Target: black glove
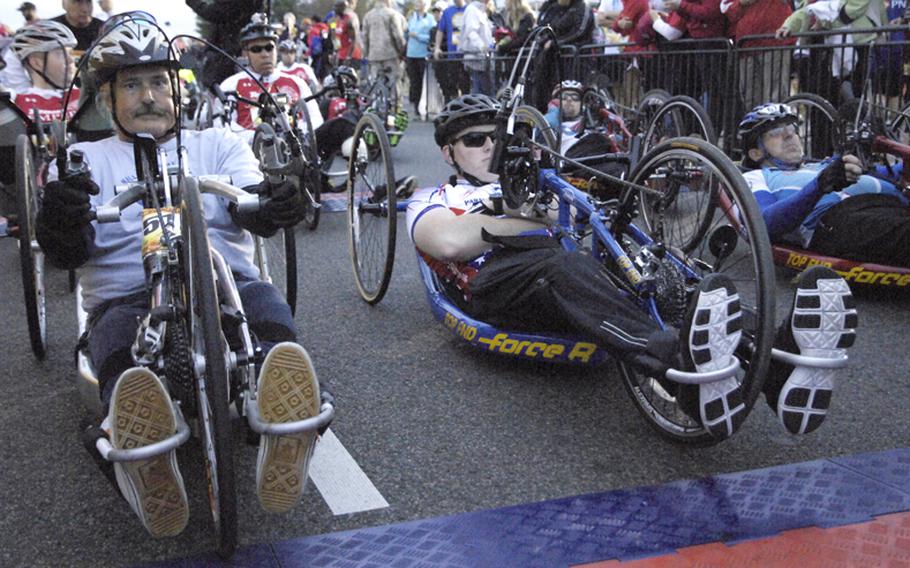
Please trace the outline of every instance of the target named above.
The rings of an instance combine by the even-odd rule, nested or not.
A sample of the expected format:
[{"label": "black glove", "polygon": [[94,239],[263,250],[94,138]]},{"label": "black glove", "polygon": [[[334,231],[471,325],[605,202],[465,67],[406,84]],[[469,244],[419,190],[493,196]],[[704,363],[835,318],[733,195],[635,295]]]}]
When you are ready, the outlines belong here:
[{"label": "black glove", "polygon": [[261,206],[260,211],[260,216],[281,228],[292,227],[301,221],[304,217],[304,202],[296,182],[289,179],[275,184],[266,180],[259,185],[256,192],[260,195]]},{"label": "black glove", "polygon": [[51,181],[45,186],[42,203],[36,218],[36,237],[52,264],[62,268],[75,268],[88,260],[90,246],[94,239],[94,230],[91,224],[89,195],[97,195],[100,190],[88,174],[82,174],[61,180]]},{"label": "black glove", "polygon": [[826,166],[819,174],[817,178],[817,185],[820,191],[825,194],[842,190],[852,184],[846,177],[845,165],[842,158],[838,157]]}]

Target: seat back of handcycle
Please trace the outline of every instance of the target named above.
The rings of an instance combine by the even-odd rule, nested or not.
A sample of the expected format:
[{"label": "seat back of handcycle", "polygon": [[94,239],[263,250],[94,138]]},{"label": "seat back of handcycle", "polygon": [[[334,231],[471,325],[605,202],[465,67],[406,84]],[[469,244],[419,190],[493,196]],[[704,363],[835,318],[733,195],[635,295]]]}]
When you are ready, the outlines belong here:
[{"label": "seat back of handcycle", "polygon": [[434,273],[418,254],[418,264],[432,313],[450,332],[473,347],[485,351],[533,361],[552,363],[565,363],[579,365],[597,365],[609,358],[607,352],[595,343],[584,339],[564,334],[546,334],[500,329],[471,317],[458,308],[447,296]]}]

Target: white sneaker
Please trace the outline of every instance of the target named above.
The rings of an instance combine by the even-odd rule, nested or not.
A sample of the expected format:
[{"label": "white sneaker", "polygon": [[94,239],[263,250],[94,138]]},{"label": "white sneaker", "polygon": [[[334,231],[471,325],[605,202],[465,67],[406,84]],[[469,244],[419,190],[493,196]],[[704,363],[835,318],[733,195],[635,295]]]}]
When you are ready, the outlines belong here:
[{"label": "white sneaker", "polygon": [[[257,397],[260,417],[264,422],[281,423],[298,421],[318,415],[320,407],[320,391],[318,381],[310,357],[300,344],[285,342],[277,345],[267,354],[259,376]],[[317,434],[316,430],[289,435],[261,435],[256,474],[257,491],[262,507],[269,512],[283,513],[293,508],[299,500],[306,484],[308,468],[315,444]]]},{"label": "white sneaker", "polygon": [[[121,492],[148,532],[156,537],[175,536],[184,530],[189,517],[189,509],[183,480],[178,468],[176,453],[172,451],[146,460],[114,463],[115,476]],[[158,377],[148,369],[138,367],[129,369],[122,374],[114,388],[107,420],[111,430],[110,435],[113,447],[119,449],[132,449],[147,446],[173,436],[176,431],[176,419],[171,399]]]}]

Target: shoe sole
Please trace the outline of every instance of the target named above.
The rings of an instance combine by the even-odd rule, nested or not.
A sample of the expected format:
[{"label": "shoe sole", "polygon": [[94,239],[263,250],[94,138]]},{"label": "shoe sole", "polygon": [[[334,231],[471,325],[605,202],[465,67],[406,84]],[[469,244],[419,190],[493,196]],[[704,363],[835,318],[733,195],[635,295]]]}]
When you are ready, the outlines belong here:
[{"label": "shoe sole", "polygon": [[[173,536],[182,532],[188,522],[189,511],[185,489],[177,465],[175,451],[149,459],[133,462],[115,462],[114,467],[119,486],[149,533],[157,537]],[[112,399],[112,445],[119,449],[131,449],[144,447],[172,436],[176,429],[176,422],[169,398],[158,379],[150,372],[143,369],[121,377]]]},{"label": "shoe sole", "polygon": [[[294,422],[315,416],[319,413],[319,386],[311,360],[304,349],[295,345],[276,345],[269,353],[263,366],[258,398],[260,416],[265,422],[278,423]],[[308,466],[315,444],[316,431],[283,436],[265,435],[261,436],[257,473],[257,491],[262,507],[269,512],[283,513],[293,508],[300,499],[306,483]]]},{"label": "shoe sole", "polygon": [[[690,356],[697,372],[707,372],[727,367],[741,339],[742,317],[739,298],[731,281],[724,276],[712,275],[705,289],[700,290],[689,331],[688,343]],[[739,383],[735,375],[724,379],[698,385],[699,395],[699,411],[702,424],[715,438],[726,438],[733,434],[743,422],[745,407]]]},{"label": "shoe sole", "polygon": [[[855,329],[858,321],[853,298],[847,283],[832,270],[814,272],[806,278],[809,282],[801,280],[795,294],[793,312],[790,319],[792,333],[801,355],[823,358],[840,358],[855,341]],[[813,431],[819,427],[827,414],[834,386],[835,369],[823,369],[801,366],[796,366],[782,387],[777,404],[777,414],[784,427],[793,434],[805,434]],[[828,277],[818,277],[823,274]]]}]

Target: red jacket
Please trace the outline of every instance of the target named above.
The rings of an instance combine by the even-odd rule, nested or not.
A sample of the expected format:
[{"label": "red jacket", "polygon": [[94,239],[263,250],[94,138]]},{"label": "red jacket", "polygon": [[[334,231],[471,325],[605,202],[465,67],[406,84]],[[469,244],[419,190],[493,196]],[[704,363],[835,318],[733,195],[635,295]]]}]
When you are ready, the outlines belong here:
[{"label": "red jacket", "polygon": [[682,0],[676,12],[686,20],[686,29],[689,38],[704,39],[726,37],[726,17],[720,11],[720,0]]},{"label": "red jacket", "polygon": [[[739,0],[732,0],[725,14],[729,21],[735,25],[734,41],[749,35],[773,34],[792,13],[792,9],[788,0],[759,0],[748,6],[742,6]],[[744,46],[754,47],[782,45],[791,45],[796,42],[796,38],[788,38],[778,39],[770,38],[745,42]]]},{"label": "red jacket", "polygon": [[[613,26],[613,30],[627,37],[629,42],[634,42],[636,46],[628,46],[623,50],[627,52],[646,51],[653,48],[654,33],[651,27],[651,20],[649,12],[649,0],[625,0],[620,14]],[[632,23],[632,27],[625,29],[619,29],[619,21],[627,17]]]}]

